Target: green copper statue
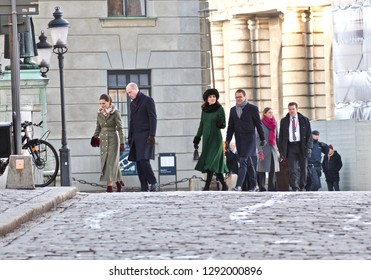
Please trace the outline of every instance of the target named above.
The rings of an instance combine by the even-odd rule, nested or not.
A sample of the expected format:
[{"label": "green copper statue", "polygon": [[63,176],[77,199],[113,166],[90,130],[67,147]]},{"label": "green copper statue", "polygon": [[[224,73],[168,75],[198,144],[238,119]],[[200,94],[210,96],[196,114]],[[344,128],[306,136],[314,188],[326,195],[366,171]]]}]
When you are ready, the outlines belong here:
[{"label": "green copper statue", "polygon": [[[25,22],[26,26],[26,32],[18,33],[19,37],[19,42],[20,58],[24,58],[20,65],[20,69],[38,69],[39,67],[37,63],[33,62],[31,58],[38,55],[37,50],[35,39],[35,35],[33,22],[31,16],[25,16],[20,19]],[[10,60],[10,45],[11,47],[9,35],[5,35],[4,46],[5,51],[4,52],[4,57]],[[8,65],[6,69],[10,68]]]}]

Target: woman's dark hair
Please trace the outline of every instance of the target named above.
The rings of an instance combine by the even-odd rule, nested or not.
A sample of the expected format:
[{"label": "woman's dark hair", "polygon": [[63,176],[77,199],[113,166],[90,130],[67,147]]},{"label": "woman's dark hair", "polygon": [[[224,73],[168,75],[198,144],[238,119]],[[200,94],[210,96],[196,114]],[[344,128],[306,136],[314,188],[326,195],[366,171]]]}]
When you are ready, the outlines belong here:
[{"label": "woman's dark hair", "polygon": [[110,103],[111,105],[112,101],[112,98],[107,94],[102,94],[99,99],[101,100],[105,100],[105,101]]},{"label": "woman's dark hair", "polygon": [[214,95],[215,95],[217,100],[216,103],[217,104],[219,104],[218,100],[220,95],[219,94],[218,90],[214,88],[210,88],[212,89],[207,89],[203,94],[203,98],[204,102],[201,107],[204,108],[209,105],[207,100],[209,96]]},{"label": "woman's dark hair", "polygon": [[262,111],[262,115],[261,119],[263,120],[264,119],[264,115],[270,110],[272,109],[269,107],[267,107],[263,109],[265,110]]}]

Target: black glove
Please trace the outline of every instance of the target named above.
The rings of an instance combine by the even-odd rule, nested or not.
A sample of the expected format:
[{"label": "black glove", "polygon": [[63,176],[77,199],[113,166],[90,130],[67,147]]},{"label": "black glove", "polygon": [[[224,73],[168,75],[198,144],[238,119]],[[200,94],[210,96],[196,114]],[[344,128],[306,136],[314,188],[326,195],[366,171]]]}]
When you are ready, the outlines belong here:
[{"label": "black glove", "polygon": [[260,146],[265,146],[267,142],[265,141],[267,140],[261,140],[260,142]]},{"label": "black glove", "polygon": [[199,148],[199,144],[201,140],[201,138],[197,136],[195,136],[193,140],[194,148],[195,149],[197,150]]},{"label": "black glove", "polygon": [[155,137],[153,136],[148,136],[147,141],[148,144],[153,145],[155,144]]},{"label": "black glove", "polygon": [[226,126],[225,122],[221,121],[222,120],[217,120],[216,123],[217,128],[224,129]]},{"label": "black glove", "polygon": [[120,145],[120,152],[126,151],[125,150],[125,146],[122,142]]}]

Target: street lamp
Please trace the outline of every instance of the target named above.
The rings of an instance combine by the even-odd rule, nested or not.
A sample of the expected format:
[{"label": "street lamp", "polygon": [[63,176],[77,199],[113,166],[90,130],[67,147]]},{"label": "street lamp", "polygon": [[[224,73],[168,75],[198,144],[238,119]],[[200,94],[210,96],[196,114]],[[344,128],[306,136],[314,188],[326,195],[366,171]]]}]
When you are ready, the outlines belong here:
[{"label": "street lamp", "polygon": [[62,13],[59,7],[56,7],[54,14],[53,12],[54,19],[48,23],[48,27],[51,33],[53,49],[53,52],[58,55],[60,78],[60,87],[61,109],[62,133],[62,146],[60,150],[60,168],[61,186],[71,186],[72,184],[71,178],[70,159],[70,151],[67,144],[66,124],[65,115],[64,83],[63,75],[64,61],[64,54],[68,51],[67,44],[67,40],[69,24],[66,20],[62,18]]},{"label": "street lamp", "polygon": [[44,32],[45,31],[41,31],[41,35],[39,37],[39,41],[37,44],[38,57],[37,57],[40,70],[42,77],[46,78],[48,76],[45,74],[49,71],[49,67],[51,58],[52,49],[52,45],[47,42],[46,40],[47,38]]}]

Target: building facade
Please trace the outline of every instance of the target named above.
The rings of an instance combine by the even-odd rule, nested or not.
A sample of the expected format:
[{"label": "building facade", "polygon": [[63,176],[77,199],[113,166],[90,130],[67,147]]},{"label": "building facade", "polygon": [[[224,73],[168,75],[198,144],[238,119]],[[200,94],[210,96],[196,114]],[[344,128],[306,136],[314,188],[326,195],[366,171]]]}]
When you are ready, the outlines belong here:
[{"label": "building facade", "polygon": [[[50,36],[47,27],[55,7],[59,6],[65,19],[69,21],[68,51],[64,57],[64,85],[66,109],[66,122],[68,143],[71,154],[71,168],[74,184],[83,190],[92,186],[79,183],[83,180],[89,182],[98,183],[100,165],[98,149],[90,147],[90,138],[94,134],[99,97],[103,93],[110,93],[121,112],[124,125],[124,135],[128,133],[129,100],[125,92],[126,83],[137,82],[142,91],[152,96],[156,103],[158,122],[156,142],[156,153],[175,153],[177,164],[177,178],[183,178],[195,175],[194,166],[192,159],[193,147],[192,140],[196,132],[199,120],[203,92],[209,83],[208,65],[204,35],[200,30],[205,30],[202,15],[199,11],[206,7],[207,2],[202,0],[164,0],[137,0],[133,1],[115,0],[74,1],[70,0],[53,1],[47,0],[38,0],[40,14],[33,17],[37,37],[43,29]],[[61,125],[60,82],[57,56],[53,54],[48,77],[48,84],[46,90],[47,125],[51,132],[49,139],[58,149],[61,145]],[[124,181],[128,187],[140,185],[136,176],[127,176]],[[21,80],[21,102],[28,102],[23,99],[26,89],[22,86],[25,82]],[[174,177],[162,177],[160,182],[173,181]],[[158,170],[158,160],[152,162],[156,173]],[[10,62],[3,58],[1,63],[4,67]],[[3,36],[0,36],[1,50],[3,45]],[[186,182],[177,187],[189,187]],[[3,94],[9,96],[9,87]],[[9,118],[9,114],[3,114],[3,119]],[[10,100],[1,99],[4,103]]]},{"label": "building facade", "polygon": [[333,119],[332,56],[331,50],[332,42],[331,1],[274,1],[260,0],[256,1],[238,0],[227,1],[209,0],[211,13],[210,17],[213,48],[214,72],[216,79],[216,86],[226,94],[225,101],[227,107],[234,103],[234,93],[236,89],[241,88],[247,89],[248,99],[262,109],[268,106],[274,108],[277,116],[283,116],[286,112],[288,102],[295,101],[299,104],[301,112],[313,119]]}]

